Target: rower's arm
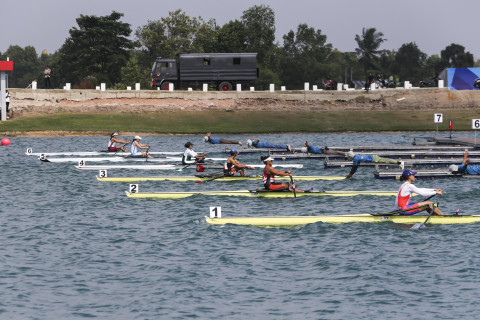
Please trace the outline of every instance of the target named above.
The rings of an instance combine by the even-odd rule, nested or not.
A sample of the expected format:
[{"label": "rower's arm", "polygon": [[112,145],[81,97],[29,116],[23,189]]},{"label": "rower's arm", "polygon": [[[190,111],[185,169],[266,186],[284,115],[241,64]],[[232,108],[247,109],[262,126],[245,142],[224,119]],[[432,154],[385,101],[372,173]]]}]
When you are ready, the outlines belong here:
[{"label": "rower's arm", "polygon": [[276,168],[271,168],[269,171],[274,174],[280,176],[287,176],[291,175],[291,172],[289,171],[281,171],[274,169]]},{"label": "rower's arm", "polygon": [[354,165],[351,170],[350,173],[345,177],[350,178],[354,175],[358,168],[358,165],[354,166],[356,165]]}]

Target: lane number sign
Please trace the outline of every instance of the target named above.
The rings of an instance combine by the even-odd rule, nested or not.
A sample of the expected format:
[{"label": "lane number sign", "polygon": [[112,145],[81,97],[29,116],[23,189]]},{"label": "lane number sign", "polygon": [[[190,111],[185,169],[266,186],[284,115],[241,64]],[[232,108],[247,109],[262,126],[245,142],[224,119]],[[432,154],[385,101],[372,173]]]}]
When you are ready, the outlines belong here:
[{"label": "lane number sign", "polygon": [[480,119],[472,119],[472,129],[477,130],[475,129],[480,129]]},{"label": "lane number sign", "polygon": [[129,187],[129,192],[132,193],[138,193],[138,184],[130,184]]},{"label": "lane number sign", "polygon": [[439,113],[438,114],[434,114],[434,123],[443,123],[443,114]]},{"label": "lane number sign", "polygon": [[219,206],[217,207],[210,207],[210,218],[221,218],[221,207]]},{"label": "lane number sign", "polygon": [[103,169],[104,170],[99,170],[99,177],[102,178],[106,178],[107,176],[107,170]]}]

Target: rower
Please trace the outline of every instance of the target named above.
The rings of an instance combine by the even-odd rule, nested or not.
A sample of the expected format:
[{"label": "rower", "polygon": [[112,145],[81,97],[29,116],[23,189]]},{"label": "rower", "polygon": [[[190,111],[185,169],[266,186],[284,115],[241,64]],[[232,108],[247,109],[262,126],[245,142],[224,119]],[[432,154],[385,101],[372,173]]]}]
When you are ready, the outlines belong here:
[{"label": "rower", "polygon": [[121,143],[125,145],[131,142],[129,141],[125,141],[117,139],[118,133],[112,133],[108,144],[108,152],[117,152],[121,150],[122,152],[126,152],[124,146],[117,146],[117,143]]},{"label": "rower", "polygon": [[[264,162],[265,166],[263,170],[263,180],[264,186],[266,190],[281,190],[288,189],[293,192],[293,188],[288,182],[280,183],[275,183],[275,175],[282,176],[293,176],[290,170],[285,171],[281,171],[274,168],[272,163],[274,159],[269,156],[262,156],[261,159]],[[296,188],[295,188],[295,192],[304,192]]]},{"label": "rower", "polygon": [[[141,137],[137,135],[136,137],[135,135],[133,142],[131,146],[131,157],[140,158],[142,157],[147,158],[153,158],[148,154],[148,150],[150,147],[150,145],[148,145],[140,143]],[[139,149],[147,149],[147,152],[140,152]]]},{"label": "rower", "polygon": [[288,152],[291,152],[292,149],[291,149],[290,145],[286,144],[287,145],[281,144],[274,144],[267,142],[260,141],[260,140],[254,137],[251,139],[247,140],[247,144],[249,147],[260,148],[270,148],[287,149]]},{"label": "rower", "polygon": [[237,144],[241,146],[243,145],[241,141],[235,140],[230,140],[222,138],[216,138],[211,136],[211,133],[207,133],[205,137],[204,138],[204,142],[207,143],[207,142],[213,144]]},{"label": "rower", "polygon": [[255,168],[251,166],[245,165],[239,162],[236,158],[236,156],[240,153],[235,149],[231,149],[230,154],[232,155],[226,160],[223,171],[226,177],[227,176],[234,176],[238,171],[243,178],[245,176],[244,171],[245,167],[247,169],[254,170]]},{"label": "rower", "polygon": [[349,160],[353,161],[353,165],[351,170],[350,173],[345,177],[350,179],[357,170],[361,162],[385,163],[396,164],[403,170],[404,168],[404,163],[403,161],[399,161],[392,159],[380,157],[374,154],[356,154],[352,151],[350,151],[346,153],[348,160]]},{"label": "rower", "polygon": [[423,201],[418,203],[408,204],[413,192],[423,196],[432,196],[437,194],[442,196],[442,190],[438,189],[418,188],[412,184],[416,180],[415,175],[417,173],[407,169],[403,171],[400,181],[405,181],[401,186],[396,197],[395,204],[395,210],[404,210],[412,208],[413,210],[403,212],[399,215],[411,215],[425,210],[429,213],[433,211],[432,215],[444,215],[437,207],[433,208],[433,203],[430,201]]},{"label": "rower", "polygon": [[470,165],[470,159],[468,159],[469,153],[470,152],[466,151],[465,150],[463,160],[461,165],[455,165],[453,164],[449,166],[449,171],[453,173],[454,174],[461,174],[476,175],[480,175],[480,165]]},{"label": "rower", "polygon": [[182,164],[187,165],[185,164],[203,163],[206,157],[206,153],[202,154],[199,154],[194,151],[193,150],[193,145],[189,140],[185,145],[186,149],[182,158]]},{"label": "rower", "polygon": [[309,144],[308,141],[305,141],[304,146],[306,149],[301,150],[307,153],[322,154],[337,155],[344,156],[346,156],[346,153],[341,151],[334,150],[330,150],[327,146],[323,147],[323,148],[312,145]]}]

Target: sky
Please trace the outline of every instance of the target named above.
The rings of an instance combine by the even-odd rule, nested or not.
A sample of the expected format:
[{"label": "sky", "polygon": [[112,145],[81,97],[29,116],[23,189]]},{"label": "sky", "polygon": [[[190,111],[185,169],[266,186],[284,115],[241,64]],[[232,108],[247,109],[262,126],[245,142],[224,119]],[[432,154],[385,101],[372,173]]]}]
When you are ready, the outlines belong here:
[{"label": "sky", "polygon": [[228,0],[224,1],[212,0],[178,0],[174,1],[150,0],[82,0],[78,1],[60,0],[24,0],[20,1],[2,0],[0,15],[0,52],[5,52],[10,45],[33,46],[39,55],[45,49],[49,54],[57,51],[69,36],[69,29],[77,27],[76,20],[81,14],[88,15],[104,16],[116,11],[125,14],[121,21],[130,24],[133,31],[147,23],[168,16],[170,11],[181,9],[190,17],[201,17],[205,20],[214,19],[220,26],[232,20],[240,19],[244,11],[255,5],[268,5],[275,12],[276,32],[276,42],[283,44],[283,36],[291,30],[296,31],[298,25],[302,23],[319,30],[327,37],[327,42],[343,52],[354,51],[357,46],[354,39],[356,34],[362,34],[362,28],[376,28],[387,40],[380,49],[398,50],[402,44],[415,42],[420,50],[430,55],[439,54],[447,46],[454,43],[464,46],[474,56],[475,60],[480,59],[480,42],[477,37],[480,6],[480,0],[366,0],[295,0],[242,1]]}]

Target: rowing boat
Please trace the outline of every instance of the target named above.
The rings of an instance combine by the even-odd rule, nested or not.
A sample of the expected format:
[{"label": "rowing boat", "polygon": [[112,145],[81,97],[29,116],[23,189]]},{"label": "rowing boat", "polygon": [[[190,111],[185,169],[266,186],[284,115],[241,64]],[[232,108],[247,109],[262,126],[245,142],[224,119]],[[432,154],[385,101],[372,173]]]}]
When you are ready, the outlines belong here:
[{"label": "rowing boat", "polygon": [[[97,180],[105,182],[126,182],[149,181],[165,181],[165,180],[181,182],[190,181],[207,181],[211,180],[220,181],[237,181],[262,180],[262,176],[259,175],[255,176],[222,176],[218,177],[206,176],[166,176],[144,177],[101,177],[97,176]],[[304,181],[327,180],[342,180],[346,178],[342,176],[295,176],[295,181]],[[291,178],[288,176],[278,176],[274,178],[277,180],[288,180]]]},{"label": "rowing boat", "polygon": [[[210,224],[221,225],[229,224],[258,226],[260,227],[275,226],[280,227],[302,225],[319,222],[339,224],[342,223],[368,223],[389,222],[401,224],[409,224],[424,223],[428,215],[409,215],[375,216],[368,214],[356,214],[354,215],[336,215],[314,216],[275,216],[253,217],[210,218],[205,216],[206,222]],[[480,215],[447,215],[443,216],[431,216],[426,224],[467,224],[480,222]]]},{"label": "rowing boat", "polygon": [[[90,162],[177,162],[181,163],[182,159],[181,157],[170,157],[148,158],[141,157],[121,156],[116,156],[114,157],[92,157],[88,158],[74,157],[66,158],[54,158],[40,157],[39,160],[46,162],[58,163],[73,162],[87,161]],[[227,158],[209,158],[210,161],[225,161]]]},{"label": "rowing boat", "polygon": [[[135,192],[137,193],[126,192],[126,195],[131,198],[142,198],[165,199],[180,199],[196,195],[211,196],[243,196],[247,197],[286,198],[294,198],[294,192],[284,191],[270,191],[262,189],[258,189],[256,190],[243,190],[221,191],[199,191],[177,192],[157,192],[145,193]],[[296,197],[307,196],[335,196],[339,197],[365,195],[384,196],[396,196],[397,192],[395,191],[309,191],[305,192],[296,192]]]},{"label": "rowing boat", "polygon": [[[463,159],[457,158],[455,159],[426,159],[404,160],[405,167],[411,167],[415,168],[422,167],[447,167],[452,164],[460,165]],[[334,161],[324,160],[324,168],[335,168],[352,167],[354,162],[350,161]],[[359,166],[365,166],[370,167],[374,166],[383,167],[395,167],[399,168],[397,164],[387,163],[361,162]],[[480,158],[472,158],[470,162],[472,164],[480,164]]]},{"label": "rowing boat", "polygon": [[[45,157],[50,156],[100,156],[104,155],[119,156],[123,156],[131,154],[129,153],[115,152],[105,151],[79,152],[32,152],[30,148],[25,152],[26,155],[33,156]],[[175,152],[161,151],[159,152],[149,152],[149,154],[154,155],[180,155],[185,152]]]},{"label": "rowing boat", "polygon": [[[197,164],[188,165],[174,164],[149,164],[149,161],[143,162],[146,164],[140,165],[85,165],[86,160],[84,159],[84,165],[75,165],[76,168],[82,170],[101,170],[122,169],[145,170],[164,170],[191,169],[196,169]],[[207,163],[202,163],[198,164],[208,169],[219,169],[223,168],[223,164]],[[283,164],[285,165],[280,164],[275,167],[294,168],[303,168],[303,164]],[[263,168],[265,165],[249,165],[255,168]]]}]

